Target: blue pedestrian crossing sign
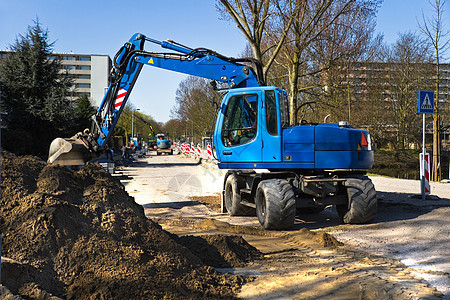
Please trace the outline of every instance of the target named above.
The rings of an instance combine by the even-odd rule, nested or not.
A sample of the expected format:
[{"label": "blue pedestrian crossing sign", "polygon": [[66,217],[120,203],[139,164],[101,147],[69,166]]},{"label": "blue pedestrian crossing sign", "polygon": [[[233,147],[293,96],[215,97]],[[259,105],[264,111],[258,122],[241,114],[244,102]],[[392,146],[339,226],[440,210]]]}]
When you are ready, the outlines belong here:
[{"label": "blue pedestrian crossing sign", "polygon": [[434,112],[434,92],[432,91],[419,90],[418,101],[418,113],[427,114],[433,114]]}]

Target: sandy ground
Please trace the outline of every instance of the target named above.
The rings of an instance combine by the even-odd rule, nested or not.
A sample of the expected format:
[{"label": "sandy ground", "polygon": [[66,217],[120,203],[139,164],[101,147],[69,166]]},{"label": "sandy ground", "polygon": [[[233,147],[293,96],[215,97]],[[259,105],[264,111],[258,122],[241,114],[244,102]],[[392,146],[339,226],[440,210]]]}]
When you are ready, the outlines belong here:
[{"label": "sandy ground", "polygon": [[[294,229],[279,236],[262,238],[258,235],[242,233],[245,239],[266,254],[264,261],[244,269],[232,271],[258,276],[256,280],[242,289],[241,296],[250,299],[306,299],[330,298],[339,299],[419,299],[423,298],[450,299],[450,261],[448,257],[450,245],[450,184],[432,183],[432,196],[424,202],[419,195],[420,183],[416,181],[372,177],[379,199],[379,209],[376,219],[369,225],[342,225],[334,209],[330,207],[317,215],[298,215]],[[215,169],[213,164],[199,164],[196,160],[171,156],[151,156],[119,171],[126,189],[146,210],[147,216],[156,219],[168,230],[180,235],[210,232],[225,232],[224,228],[197,228],[196,224],[201,220],[210,218],[243,228],[258,228],[256,217],[230,217],[191,200],[198,196],[216,196],[222,189],[223,171]],[[303,227],[318,233],[326,231],[345,244],[336,249],[322,248],[316,245],[304,245],[312,239],[297,236]]]},{"label": "sandy ground", "polygon": [[324,228],[325,231],[331,234],[349,246],[369,251],[375,254],[393,257],[399,260],[409,267],[415,269],[416,274],[425,279],[445,294],[444,299],[450,299],[450,190],[450,183],[431,183],[432,194],[427,200],[423,201],[420,195],[420,181],[394,179],[379,177],[372,177],[379,199],[379,208],[377,216],[372,224],[355,226],[343,225]]}]

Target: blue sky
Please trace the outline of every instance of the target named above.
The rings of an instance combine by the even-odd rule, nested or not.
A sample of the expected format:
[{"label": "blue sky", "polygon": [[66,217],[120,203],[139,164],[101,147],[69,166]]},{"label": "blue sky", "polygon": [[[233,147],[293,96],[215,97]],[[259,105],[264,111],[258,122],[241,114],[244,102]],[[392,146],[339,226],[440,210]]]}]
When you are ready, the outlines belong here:
[{"label": "blue sky", "polygon": [[[72,1],[64,0],[0,0],[0,49],[7,49],[9,44],[14,43],[16,36],[24,33],[37,17],[43,26],[49,30],[50,41],[55,41],[54,51],[59,52],[71,52],[83,54],[107,54],[112,58],[116,52],[134,33],[139,32],[158,40],[171,39],[191,47],[202,47],[209,48],[227,56],[236,57],[243,51],[246,41],[234,24],[220,19],[213,0],[159,0],[124,1],[112,0],[107,1],[93,0],[89,1],[83,0]],[[175,105],[175,93],[179,83],[186,75],[149,67],[144,67],[129,100],[143,112],[152,116],[159,122],[169,121],[171,108]],[[391,43],[395,41],[399,32],[418,31],[416,18],[421,19],[422,10],[426,15],[431,15],[431,7],[427,0],[385,0],[379,10],[377,21],[377,32],[383,33],[386,42]],[[450,28],[450,6],[447,2],[445,15],[447,28]],[[146,48],[160,52],[161,48]]]}]

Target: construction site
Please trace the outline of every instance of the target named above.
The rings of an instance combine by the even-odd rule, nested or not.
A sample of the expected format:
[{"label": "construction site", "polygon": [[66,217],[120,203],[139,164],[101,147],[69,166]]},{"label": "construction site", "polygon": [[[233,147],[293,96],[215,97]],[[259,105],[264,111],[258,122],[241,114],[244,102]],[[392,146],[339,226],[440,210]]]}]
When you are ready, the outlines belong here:
[{"label": "construction site", "polygon": [[[450,299],[450,190],[448,97],[450,69],[433,49],[441,32],[441,0],[430,1],[436,19],[423,18],[420,28],[425,38],[411,33],[400,34],[396,43],[388,45],[376,31],[376,18],[383,1],[217,1],[208,7],[221,19],[234,24],[243,35],[244,47],[240,47],[225,25],[203,34],[196,29],[210,29],[216,20],[197,25],[213,13],[199,13],[203,5],[154,3],[133,10],[127,26],[109,26],[116,18],[119,5],[110,5],[113,13],[104,14],[105,8],[86,3],[73,18],[86,25],[83,36],[65,49],[80,45],[76,52],[57,53],[37,15],[33,25],[0,55],[1,198],[0,235],[0,299],[312,299],[363,300]],[[178,28],[165,27],[194,46],[162,38],[169,11]],[[116,43],[123,27],[156,29],[155,37],[137,32]],[[64,16],[76,10],[69,6],[63,12],[59,6],[50,8]],[[152,21],[148,13],[163,19],[153,25],[138,23]],[[88,6],[92,13],[91,24],[79,16],[85,16]],[[158,110],[172,103],[169,116]],[[54,24],[57,29],[71,27],[59,20]],[[216,47],[226,55],[205,46],[216,42]],[[65,32],[61,37],[72,41],[72,35]],[[388,11],[400,11],[398,4]],[[85,54],[81,51],[113,54]],[[148,67],[152,73],[140,72]]]}]

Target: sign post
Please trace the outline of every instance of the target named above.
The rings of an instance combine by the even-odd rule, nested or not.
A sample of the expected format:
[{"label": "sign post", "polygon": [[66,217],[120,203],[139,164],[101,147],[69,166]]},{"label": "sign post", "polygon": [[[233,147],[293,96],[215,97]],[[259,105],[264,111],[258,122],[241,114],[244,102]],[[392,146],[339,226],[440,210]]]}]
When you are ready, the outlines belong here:
[{"label": "sign post", "polygon": [[418,113],[421,113],[423,116],[423,135],[422,142],[423,140],[422,152],[419,157],[420,165],[421,188],[422,200],[425,200],[428,193],[429,195],[431,191],[429,183],[430,178],[429,177],[429,155],[426,151],[425,146],[425,114],[434,114],[434,92],[432,91],[419,90],[418,95]]}]

